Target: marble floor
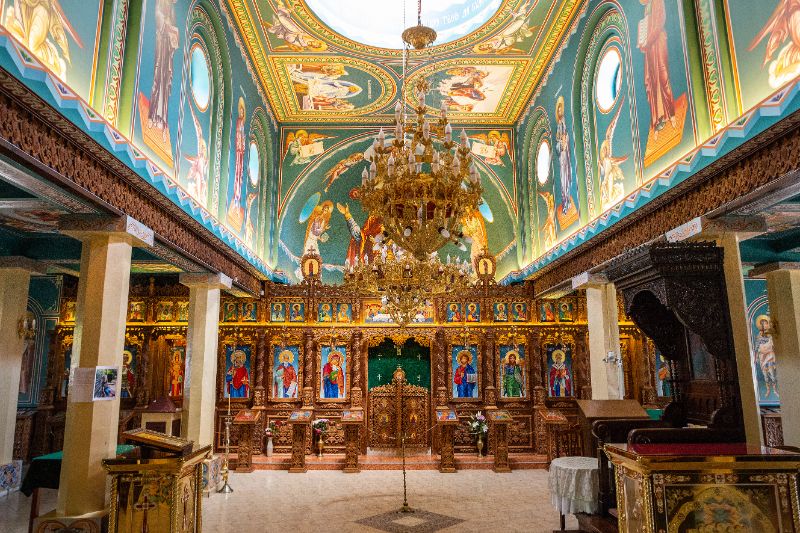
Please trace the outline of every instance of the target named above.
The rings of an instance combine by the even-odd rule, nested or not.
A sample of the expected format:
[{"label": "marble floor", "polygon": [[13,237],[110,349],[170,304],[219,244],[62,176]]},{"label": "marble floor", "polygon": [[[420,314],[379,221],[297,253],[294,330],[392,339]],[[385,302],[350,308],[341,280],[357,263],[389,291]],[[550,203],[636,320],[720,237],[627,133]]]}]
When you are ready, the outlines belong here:
[{"label": "marble floor", "polygon": [[[444,474],[434,471],[408,471],[407,476],[409,505],[421,512],[408,515],[387,514],[398,509],[402,503],[402,471],[363,471],[357,474],[347,474],[337,471],[311,471],[304,474],[290,474],[285,471],[258,471],[248,474],[231,474],[230,484],[235,489],[231,495],[216,494],[203,500],[203,531],[210,532],[262,533],[283,531],[304,532],[330,531],[353,532],[374,532],[378,531],[419,533],[436,531],[451,532],[504,532],[549,533],[559,527],[558,514],[551,505],[547,485],[547,472],[543,470],[519,470],[506,475],[484,470],[465,470],[454,474]],[[18,492],[0,499],[0,532],[21,533],[26,531],[30,500]],[[46,512],[55,506],[56,491],[42,490],[41,511]],[[567,519],[568,528],[578,528],[574,516]]]}]

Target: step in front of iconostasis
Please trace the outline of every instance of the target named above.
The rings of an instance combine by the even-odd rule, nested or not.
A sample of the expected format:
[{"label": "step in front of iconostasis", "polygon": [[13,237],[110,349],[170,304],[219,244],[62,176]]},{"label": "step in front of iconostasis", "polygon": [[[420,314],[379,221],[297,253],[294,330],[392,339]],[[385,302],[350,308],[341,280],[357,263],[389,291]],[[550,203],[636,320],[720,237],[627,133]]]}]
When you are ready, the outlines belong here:
[{"label": "step in front of iconostasis", "polygon": [[[359,465],[362,470],[401,470],[403,461],[401,457],[389,455],[360,455],[359,460]],[[343,470],[345,458],[344,454],[326,454],[322,457],[306,455],[306,465],[309,470]],[[290,463],[291,454],[275,454],[271,457],[261,456],[254,456],[252,460],[254,468],[258,470],[288,470]],[[512,470],[527,469],[543,469],[547,467],[547,459],[545,455],[527,454],[516,454],[509,457]],[[491,470],[494,463],[493,456],[478,457],[470,454],[456,454],[456,467],[461,470],[472,469],[482,469]],[[407,470],[437,470],[439,466],[439,455],[407,455],[405,461]],[[235,456],[231,455],[231,463],[235,465]]]}]

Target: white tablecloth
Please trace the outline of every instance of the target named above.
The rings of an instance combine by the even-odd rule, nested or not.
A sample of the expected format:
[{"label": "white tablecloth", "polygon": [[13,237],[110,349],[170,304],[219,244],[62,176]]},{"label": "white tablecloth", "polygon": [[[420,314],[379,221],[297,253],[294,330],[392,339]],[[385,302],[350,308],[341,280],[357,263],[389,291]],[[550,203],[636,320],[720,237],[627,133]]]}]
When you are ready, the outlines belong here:
[{"label": "white tablecloth", "polygon": [[580,513],[596,513],[598,509],[597,495],[598,489],[598,459],[593,457],[561,457],[553,460],[550,465],[548,486],[550,491],[552,504],[562,515]]}]

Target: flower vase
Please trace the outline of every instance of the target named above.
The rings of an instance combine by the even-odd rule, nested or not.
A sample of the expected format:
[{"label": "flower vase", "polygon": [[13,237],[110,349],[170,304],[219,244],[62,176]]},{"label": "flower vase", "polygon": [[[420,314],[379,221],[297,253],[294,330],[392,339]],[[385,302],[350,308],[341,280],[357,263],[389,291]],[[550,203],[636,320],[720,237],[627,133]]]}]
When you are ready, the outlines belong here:
[{"label": "flower vase", "polygon": [[477,444],[477,450],[478,454],[477,455],[479,458],[483,456],[483,435],[479,433],[477,437],[477,441],[476,446]]},{"label": "flower vase", "polygon": [[323,435],[320,435],[318,441],[318,457],[321,458],[323,457],[324,442],[324,438]]},{"label": "flower vase", "polygon": [[269,435],[266,447],[266,456],[270,458],[273,454],[273,437]]}]

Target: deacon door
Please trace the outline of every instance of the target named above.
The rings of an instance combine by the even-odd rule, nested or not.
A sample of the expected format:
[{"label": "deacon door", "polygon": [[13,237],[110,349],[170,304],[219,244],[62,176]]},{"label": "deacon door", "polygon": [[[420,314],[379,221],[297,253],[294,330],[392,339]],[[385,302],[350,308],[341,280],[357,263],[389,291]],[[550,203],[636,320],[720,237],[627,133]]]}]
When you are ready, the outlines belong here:
[{"label": "deacon door", "polygon": [[399,449],[404,435],[406,448],[430,448],[430,414],[430,350],[410,341],[400,348],[386,342],[370,350],[369,358],[368,447],[376,449]]}]

